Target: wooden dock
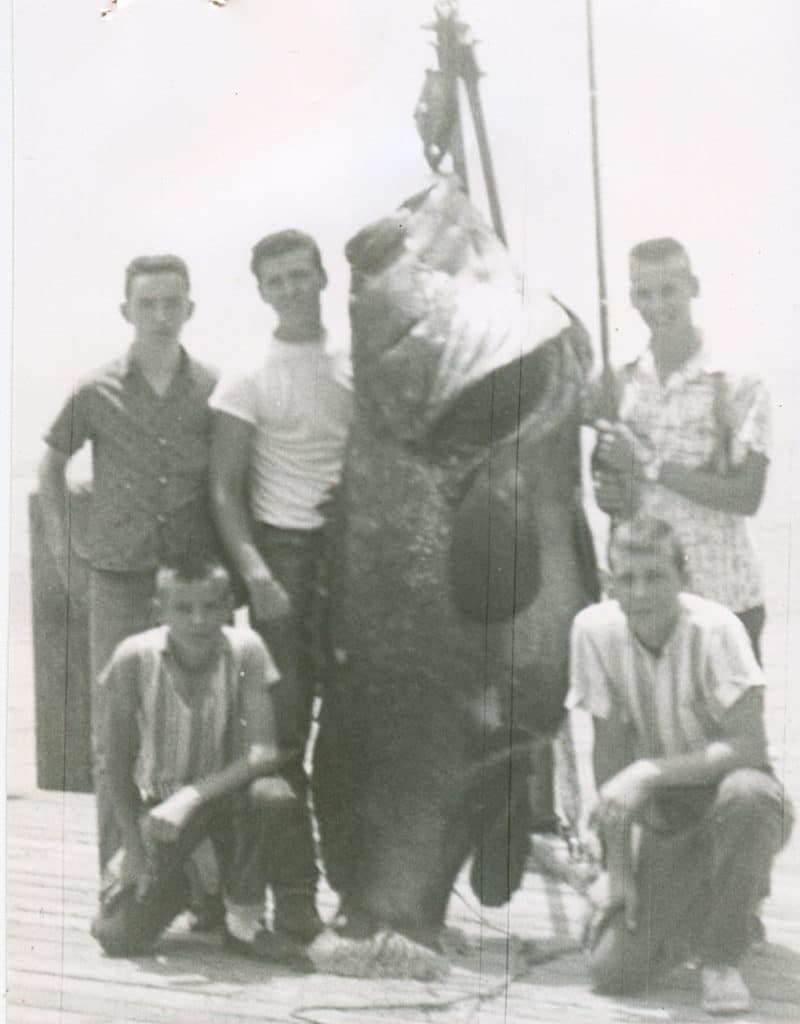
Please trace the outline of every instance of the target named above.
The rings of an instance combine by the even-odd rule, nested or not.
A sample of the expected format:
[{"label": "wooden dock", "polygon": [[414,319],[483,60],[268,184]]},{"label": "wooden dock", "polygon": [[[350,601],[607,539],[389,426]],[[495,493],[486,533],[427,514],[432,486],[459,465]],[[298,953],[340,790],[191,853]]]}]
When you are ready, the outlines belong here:
[{"label": "wooden dock", "polygon": [[[92,796],[35,791],[9,800],[7,807],[7,1020],[13,1024],[228,1024],[250,1022],[306,1022],[310,1024],[375,1024],[379,1022],[441,1022],[445,1024],[571,1024],[644,1021],[689,1022],[710,1020],[699,1008],[697,972],[683,966],[644,998],[616,1000],[590,994],[577,944],[583,902],[571,889],[531,872],[508,908],[488,912],[480,908],[464,883],[453,894],[448,923],[462,932],[466,946],[452,955],[450,976],[442,983],[358,980],[297,973],[248,961],[222,950],[218,937],[192,935],[179,920],[150,957],[116,960],[104,956],[88,933],[96,897],[96,861]],[[774,892],[764,908],[768,942],[751,954],[744,967],[757,1004],[745,1021],[800,1021],[800,858],[794,844],[782,856],[775,871]],[[335,909],[335,898],[325,889],[320,900],[325,914]]]},{"label": "wooden dock", "polygon": [[[216,938],[194,936],[178,923],[149,957],[118,961],[104,957],[88,932],[97,890],[93,797],[35,790],[34,713],[28,609],[27,541],[15,540],[12,581],[19,598],[10,607],[7,752],[9,800],[7,804],[7,1020],[14,1024],[237,1024],[254,1021],[312,1024],[615,1024],[658,1022],[689,1024],[711,1021],[699,1008],[697,972],[682,967],[641,999],[619,1000],[591,995],[577,944],[582,903],[570,889],[531,873],[509,907],[496,911],[481,910],[463,881],[452,897],[448,922],[466,935],[467,953],[454,956],[446,983],[378,982],[299,974],[242,960],[222,950]],[[800,693],[796,668],[800,663],[800,590],[790,570],[793,524],[800,522],[800,489],[792,485],[798,450],[795,430],[777,448],[769,503],[757,524],[765,560],[769,616],[766,635],[767,721],[776,770],[800,809]],[[751,953],[743,968],[756,1002],[746,1024],[800,1021],[800,826],[798,833],[775,865],[772,895],[763,908],[768,942]],[[335,898],[323,889],[320,907],[328,915],[334,910]],[[24,500],[14,507],[14,523],[26,524]],[[784,390],[796,394],[800,377]]]}]

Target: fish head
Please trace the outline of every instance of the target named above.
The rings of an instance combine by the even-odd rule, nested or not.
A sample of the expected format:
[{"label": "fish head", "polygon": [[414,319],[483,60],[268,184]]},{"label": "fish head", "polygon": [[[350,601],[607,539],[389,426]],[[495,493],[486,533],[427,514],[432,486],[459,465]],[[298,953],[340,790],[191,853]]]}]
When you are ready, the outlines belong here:
[{"label": "fish head", "polygon": [[357,402],[376,429],[417,445],[424,442],[461,396],[501,367],[514,364],[568,326],[569,314],[551,297],[526,290],[509,252],[470,201],[455,176],[438,176],[430,187],[408,200],[394,214],[364,228],[349,242],[345,252],[351,265],[350,310],[354,380]]}]

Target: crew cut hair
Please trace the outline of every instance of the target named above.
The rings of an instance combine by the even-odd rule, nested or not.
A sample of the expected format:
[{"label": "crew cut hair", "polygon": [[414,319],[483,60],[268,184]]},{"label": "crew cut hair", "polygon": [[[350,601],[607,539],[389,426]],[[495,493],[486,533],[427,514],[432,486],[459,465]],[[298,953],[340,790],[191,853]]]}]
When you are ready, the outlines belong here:
[{"label": "crew cut hair", "polygon": [[259,265],[263,259],[276,257],[297,249],[305,249],[311,252],[316,266],[321,273],[325,273],[319,246],[313,237],[297,229],[286,229],[268,235],[263,238],[253,247],[250,264],[250,269],[258,280],[259,274]]},{"label": "crew cut hair", "polygon": [[174,583],[188,583],[212,581],[218,581],[224,583],[228,590],[231,590],[231,578],[228,569],[216,559],[210,556],[193,552],[171,563],[163,565],[158,569],[156,580],[156,591],[161,593]]},{"label": "crew cut hair", "polygon": [[672,237],[661,237],[643,241],[632,248],[629,255],[629,261],[631,265],[638,263],[661,263],[671,260],[681,261],[685,266],[687,272],[691,273],[691,267],[688,252],[684,245]]},{"label": "crew cut hair", "polygon": [[609,537],[608,552],[609,567],[614,570],[615,555],[622,551],[628,553],[651,553],[660,549],[668,549],[675,566],[683,579],[687,578],[687,563],[684,550],[672,527],[663,520],[644,514],[638,514],[631,519],[618,521]]},{"label": "crew cut hair", "polygon": [[145,255],[137,257],[128,264],[125,274],[125,295],[126,299],[130,297],[132,282],[138,276],[157,273],[175,273],[181,276],[186,285],[187,293],[190,289],[190,279],[187,265],[184,260],[177,256],[170,254],[163,255]]}]

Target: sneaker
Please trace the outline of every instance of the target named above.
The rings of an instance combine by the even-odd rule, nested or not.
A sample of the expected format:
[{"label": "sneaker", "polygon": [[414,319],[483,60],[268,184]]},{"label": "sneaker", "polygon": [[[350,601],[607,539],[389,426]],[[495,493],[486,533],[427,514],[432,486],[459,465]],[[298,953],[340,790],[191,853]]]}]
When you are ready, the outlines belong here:
[{"label": "sneaker", "polygon": [[702,989],[702,1007],[708,1014],[732,1014],[745,1012],[752,1008],[752,999],[747,986],[738,969],[731,965],[706,965],[701,969]]},{"label": "sneaker", "polygon": [[192,932],[201,933],[210,933],[218,931],[225,924],[225,906],[220,894],[208,894],[194,900],[190,908],[189,928]]},{"label": "sneaker", "polygon": [[313,890],[293,890],[273,887],[274,906],[273,931],[303,945],[311,943],[324,928],[315,906],[315,896]]},{"label": "sneaker", "polygon": [[266,962],[282,964],[303,971],[311,971],[311,964],[300,946],[287,937],[280,936],[264,928],[259,929],[252,941],[245,941],[235,936],[224,926],[222,931],[223,945],[230,951],[248,958]]}]

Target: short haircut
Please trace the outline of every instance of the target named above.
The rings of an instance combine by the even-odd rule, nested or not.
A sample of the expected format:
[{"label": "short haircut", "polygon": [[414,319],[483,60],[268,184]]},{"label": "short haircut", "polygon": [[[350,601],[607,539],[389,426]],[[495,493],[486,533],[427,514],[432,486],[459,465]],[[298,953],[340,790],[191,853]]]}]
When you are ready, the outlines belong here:
[{"label": "short haircut", "polygon": [[618,521],[610,536],[608,546],[608,560],[613,574],[614,568],[614,555],[621,550],[629,553],[651,553],[660,549],[667,549],[681,577],[685,578],[687,571],[686,557],[682,546],[672,527],[664,521],[648,515],[638,514],[631,519]]},{"label": "short haircut", "polygon": [[287,229],[264,236],[253,248],[250,264],[250,268],[254,275],[259,279],[259,267],[262,260],[276,257],[297,249],[305,249],[311,252],[316,266],[320,272],[325,273],[319,246],[313,237],[301,231],[294,229]]},{"label": "short haircut", "polygon": [[135,277],[149,274],[162,273],[177,273],[185,282],[187,293],[190,289],[190,281],[188,268],[184,260],[177,256],[166,254],[168,255],[140,256],[131,261],[125,271],[125,295],[126,299],[130,297],[132,283]]},{"label": "short haircut", "polygon": [[162,565],[158,570],[156,578],[156,589],[159,594],[175,583],[188,583],[212,581],[217,581],[223,583],[227,589],[231,591],[231,579],[229,571],[217,560],[204,554],[191,553],[183,558],[169,564]]},{"label": "short haircut", "polygon": [[629,262],[631,266],[637,263],[659,264],[669,261],[681,262],[685,267],[687,273],[692,274],[688,252],[684,245],[672,237],[662,237],[641,242],[631,249],[629,257]]}]

